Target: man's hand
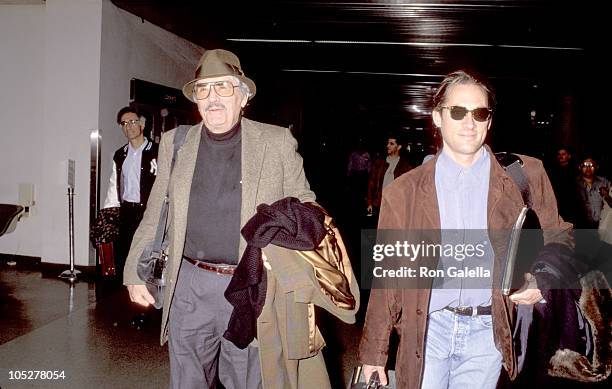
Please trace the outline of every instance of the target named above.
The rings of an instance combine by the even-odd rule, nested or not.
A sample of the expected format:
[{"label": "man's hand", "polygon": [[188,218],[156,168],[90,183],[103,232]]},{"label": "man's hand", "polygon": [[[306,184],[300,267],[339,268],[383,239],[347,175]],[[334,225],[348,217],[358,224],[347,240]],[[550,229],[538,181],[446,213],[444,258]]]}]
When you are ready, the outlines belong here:
[{"label": "man's hand", "polygon": [[369,216],[373,214],[373,207],[372,205],[368,205],[367,208],[367,215]]},{"label": "man's hand", "polygon": [[599,190],[600,195],[603,197],[604,197],[608,196],[609,192],[609,188],[607,187],[600,187]]},{"label": "man's hand", "polygon": [[155,303],[154,297],[150,294],[145,285],[127,285],[127,289],[128,289],[131,301],[146,307]]},{"label": "man's hand", "polygon": [[518,291],[514,293],[510,296],[510,300],[516,304],[523,304],[532,305],[542,300],[543,298],[541,291],[537,288],[537,284],[536,279],[531,273],[525,273],[524,277],[525,279],[525,284]]},{"label": "man's hand", "polygon": [[383,386],[388,384],[388,382],[386,374],[384,368],[384,366],[373,366],[364,364],[363,367],[363,371],[365,378],[365,383],[369,382],[371,376],[375,371],[378,372],[378,377],[379,375],[380,382]]},{"label": "man's hand", "polygon": [[605,200],[608,205],[608,206],[612,207],[612,198],[609,194],[609,187],[600,187],[599,190],[600,194],[604,200]]}]

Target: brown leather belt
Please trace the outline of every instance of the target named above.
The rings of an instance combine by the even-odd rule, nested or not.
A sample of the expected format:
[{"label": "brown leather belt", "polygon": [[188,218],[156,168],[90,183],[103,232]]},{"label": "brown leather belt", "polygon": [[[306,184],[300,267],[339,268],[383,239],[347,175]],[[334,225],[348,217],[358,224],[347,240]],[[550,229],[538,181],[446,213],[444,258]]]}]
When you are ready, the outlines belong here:
[{"label": "brown leather belt", "polygon": [[[491,306],[478,306],[474,308],[470,306],[466,307],[452,307],[448,306],[443,308],[454,313],[458,315],[464,316],[487,315],[491,315]],[[475,309],[475,314],[474,312]]]},{"label": "brown leather belt", "polygon": [[201,269],[220,274],[233,275],[235,270],[236,266],[232,265],[210,265],[198,260],[183,256],[183,259],[197,267]]}]

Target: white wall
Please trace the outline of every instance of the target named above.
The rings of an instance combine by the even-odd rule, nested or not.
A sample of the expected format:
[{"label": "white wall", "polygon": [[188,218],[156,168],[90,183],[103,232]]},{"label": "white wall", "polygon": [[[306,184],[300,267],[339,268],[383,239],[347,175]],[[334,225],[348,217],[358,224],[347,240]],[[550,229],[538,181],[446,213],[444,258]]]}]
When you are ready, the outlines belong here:
[{"label": "white wall", "polygon": [[67,159],[73,159],[76,163],[76,180],[74,206],[75,264],[86,265],[89,261],[89,245],[88,241],[89,219],[89,132],[99,124],[99,104],[102,0],[47,0],[45,8],[45,61],[44,65],[45,79],[43,93],[44,103],[43,130],[42,183],[38,206],[42,221],[42,246],[41,257],[44,262],[67,263],[68,259],[67,172]]},{"label": "white wall", "polygon": [[110,162],[113,151],[125,142],[115,122],[116,110],[129,103],[129,79],[136,78],[178,88],[191,77],[202,49],[174,35],[117,8],[108,0],[48,0],[42,5],[0,5],[0,115],[2,121],[0,139],[0,202],[17,203],[19,182],[35,184],[37,203],[30,217],[21,221],[14,232],[0,237],[0,253],[41,257],[44,262],[68,263],[67,159],[76,160],[75,217],[75,264],[89,265],[89,135],[91,129],[100,128],[103,134],[102,179],[101,196],[105,194],[110,173]]},{"label": "white wall", "polygon": [[[45,6],[41,5],[0,5],[0,117],[2,121],[0,128],[0,203],[17,204],[19,183],[33,183],[38,196],[40,194],[42,179],[43,122]],[[35,206],[30,216],[19,223],[17,231],[0,237],[0,253],[32,256],[41,256],[42,217]]]}]

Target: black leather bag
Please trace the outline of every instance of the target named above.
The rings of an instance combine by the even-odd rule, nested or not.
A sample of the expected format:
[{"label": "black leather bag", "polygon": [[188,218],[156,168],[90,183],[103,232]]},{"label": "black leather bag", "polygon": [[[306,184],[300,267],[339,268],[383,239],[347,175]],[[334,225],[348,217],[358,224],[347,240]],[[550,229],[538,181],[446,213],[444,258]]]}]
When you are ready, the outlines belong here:
[{"label": "black leather bag", "polygon": [[[165,270],[167,266],[167,256],[163,247],[164,239],[162,238],[159,248],[155,250],[148,247],[144,250],[137,265],[137,273],[140,279],[144,281],[149,292],[155,300],[154,307],[158,309],[162,308],[164,297],[164,290],[166,285],[165,276]],[[165,222],[162,224],[160,219],[160,225],[165,226]],[[165,227],[163,234],[165,238]],[[167,208],[166,210],[166,218],[167,216]],[[155,242],[157,244],[157,238]]]}]

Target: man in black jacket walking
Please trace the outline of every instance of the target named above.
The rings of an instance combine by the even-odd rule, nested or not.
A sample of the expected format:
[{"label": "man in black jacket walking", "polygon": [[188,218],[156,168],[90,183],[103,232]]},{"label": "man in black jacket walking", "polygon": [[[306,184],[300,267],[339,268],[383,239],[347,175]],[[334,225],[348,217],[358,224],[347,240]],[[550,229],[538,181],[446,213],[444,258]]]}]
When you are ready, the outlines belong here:
[{"label": "man in black jacket walking", "polygon": [[145,120],[134,108],[124,107],[117,113],[117,122],[128,140],[127,144],[116,150],[113,159],[113,166],[106,198],[103,208],[120,207],[119,237],[115,246],[115,264],[118,280],[122,280],[123,269],[133,236],[142,218],[151,189],[157,173],[157,163],[158,145],[144,136]]}]

